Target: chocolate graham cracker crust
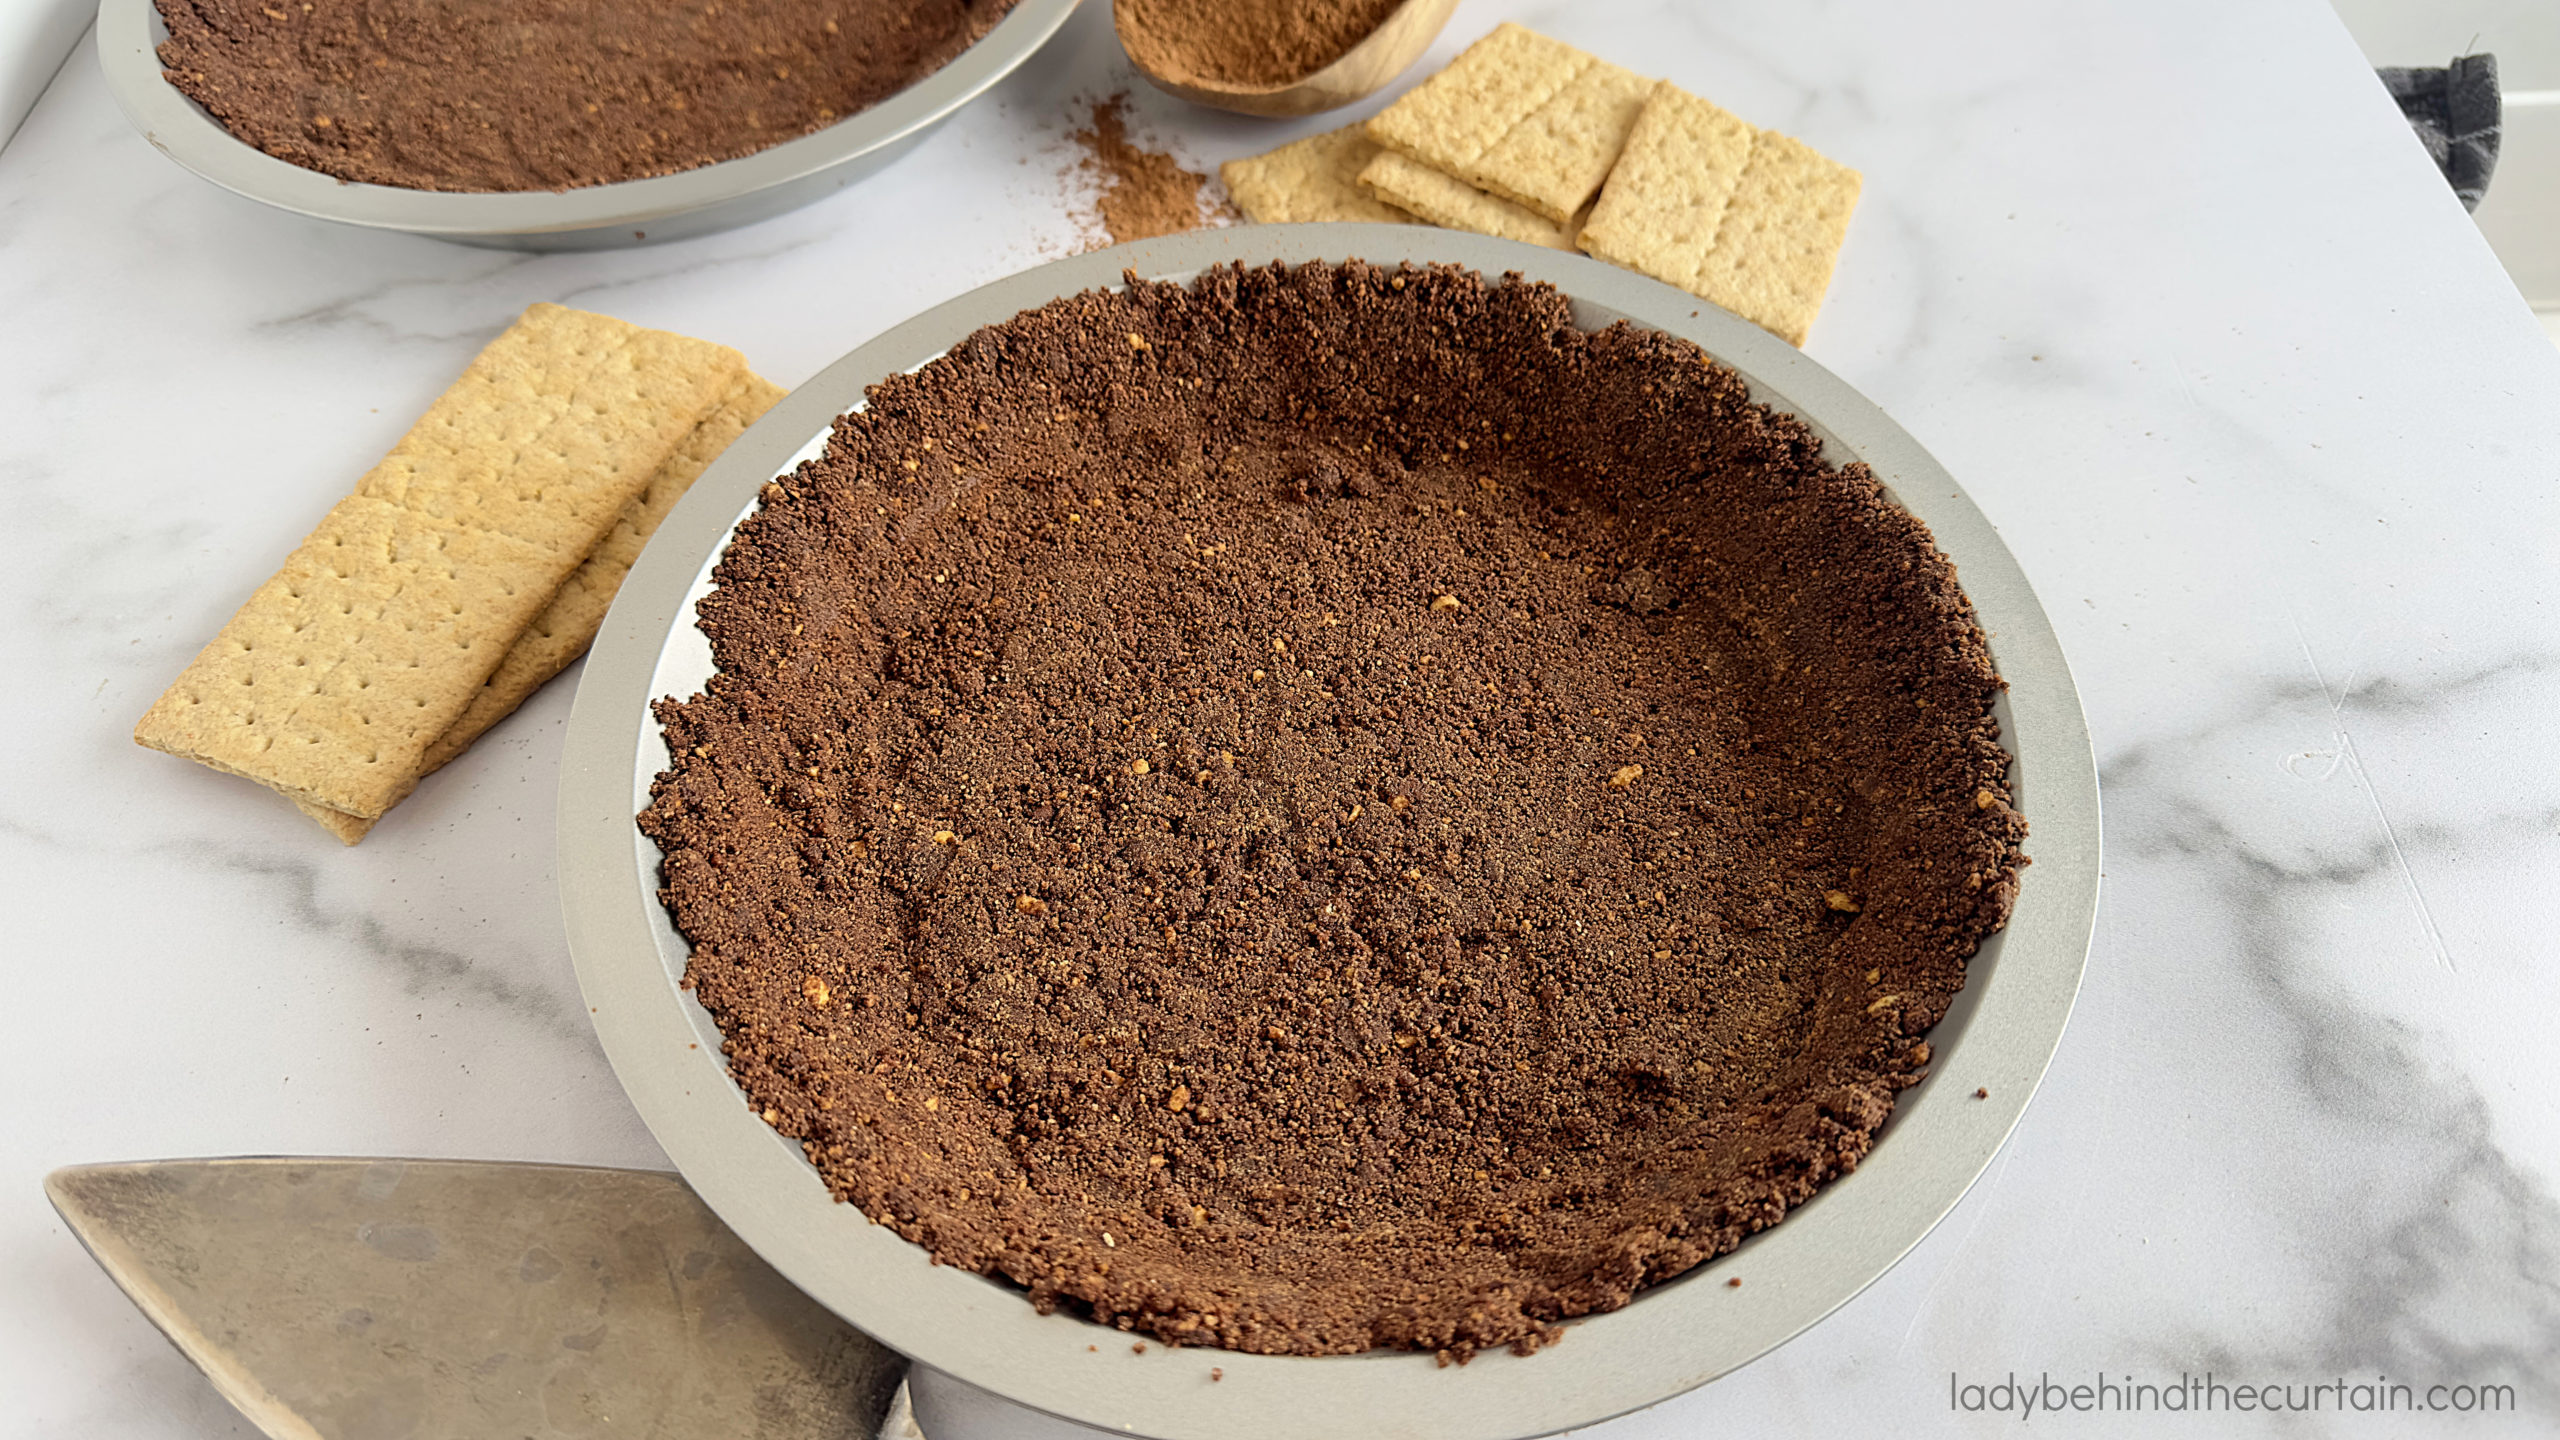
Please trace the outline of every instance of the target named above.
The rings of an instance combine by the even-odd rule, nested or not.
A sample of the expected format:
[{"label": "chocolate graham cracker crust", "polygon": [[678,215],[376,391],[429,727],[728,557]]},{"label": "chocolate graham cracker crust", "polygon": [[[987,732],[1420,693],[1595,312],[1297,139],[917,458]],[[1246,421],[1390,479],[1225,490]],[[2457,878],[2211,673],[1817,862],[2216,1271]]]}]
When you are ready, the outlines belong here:
[{"label": "chocolate graham cracker crust", "polygon": [[757,152],[877,104],[944,66],[1002,20],[1016,0],[706,0],[634,6],[583,0],[153,0],[171,34],[158,48],[165,78],[241,140],[281,160],[348,180],[438,192],[562,190],[679,172]]},{"label": "chocolate graham cracker crust", "polygon": [[1985,937],[2005,921],[2024,859],[1992,706],[2001,687],[1971,609],[1922,526],[1687,342],[1622,325],[1585,335],[1549,287],[1358,263],[1239,270],[1064,299],[978,333],[917,373],[888,380],[740,524],[699,613],[718,667],[704,694],[657,707],[674,757],[640,823],[665,852],[663,899],[694,948],[686,981],[721,1024],[730,1069],[768,1123],[800,1141],[832,1192],[951,1264],[1013,1281],[1032,1299],[1172,1342],[1294,1354],[1535,1347],[1763,1230],[1865,1155]]}]

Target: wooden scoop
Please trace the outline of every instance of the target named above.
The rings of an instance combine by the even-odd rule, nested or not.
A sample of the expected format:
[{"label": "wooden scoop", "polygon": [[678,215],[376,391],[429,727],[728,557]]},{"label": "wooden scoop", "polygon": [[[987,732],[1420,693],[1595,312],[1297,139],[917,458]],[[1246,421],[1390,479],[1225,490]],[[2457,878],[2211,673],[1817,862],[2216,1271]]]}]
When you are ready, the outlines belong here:
[{"label": "wooden scoop", "polygon": [[1280,85],[1241,85],[1184,74],[1159,73],[1136,61],[1136,50],[1128,44],[1128,0],[1114,0],[1115,29],[1143,75],[1159,88],[1197,104],[1238,113],[1272,117],[1304,116],[1350,104],[1381,89],[1418,59],[1445,26],[1459,0],[1406,0],[1368,35],[1335,62],[1305,77]]}]

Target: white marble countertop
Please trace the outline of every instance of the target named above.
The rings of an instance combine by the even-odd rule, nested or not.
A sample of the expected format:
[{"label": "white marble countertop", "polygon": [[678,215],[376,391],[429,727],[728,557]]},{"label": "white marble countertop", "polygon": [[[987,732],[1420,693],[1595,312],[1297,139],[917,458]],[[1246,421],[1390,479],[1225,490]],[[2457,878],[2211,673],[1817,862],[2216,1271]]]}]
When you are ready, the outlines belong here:
[{"label": "white marble countertop", "polygon": [[[1730,1378],[1590,1434],[2009,1434],[2019,1419],[1951,1408],[1949,1379],[2316,1381],[2513,1385],[2521,1416],[2038,1416],[2053,1433],[2492,1435],[2560,1427],[2560,965],[2560,780],[2547,721],[2560,685],[2553,591],[2560,506],[2560,360],[2320,0],[1566,3],[1468,0],[1431,64],[1507,14],[1805,136],[1868,177],[1837,284],[1808,348],[1927,443],[2002,529],[2051,611],[2083,686],[2104,776],[2109,867],[2097,941],[2074,1026],[2024,1126],[1962,1207],[1891,1275],[1803,1337]],[[1065,138],[1073,100],[1132,84],[1096,2],[1040,58],[890,171],[798,214],[702,241],[594,256],[524,257],[327,227],[218,192],[150,151],[78,54],[0,158],[1,672],[15,677],[0,788],[0,900],[11,923],[6,995],[18,1039],[0,1052],[0,1435],[203,1438],[251,1433],[87,1261],[38,1193],[45,1170],[78,1161],[239,1152],[376,1153],[662,1164],[601,1060],[573,983],[552,890],[552,784],[571,685],[558,683],[348,851],[267,795],[130,743],[136,716],[297,538],[517,309],[551,299],[730,342],[789,383],[917,309],[1080,244]],[[1139,92],[1146,134],[1203,167],[1285,134]]]}]

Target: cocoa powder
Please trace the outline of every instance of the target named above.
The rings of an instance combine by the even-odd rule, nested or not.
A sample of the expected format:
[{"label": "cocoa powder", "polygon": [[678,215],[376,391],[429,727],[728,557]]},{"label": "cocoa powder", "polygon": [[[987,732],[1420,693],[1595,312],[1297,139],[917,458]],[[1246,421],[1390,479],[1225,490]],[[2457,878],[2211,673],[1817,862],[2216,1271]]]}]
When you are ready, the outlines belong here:
[{"label": "cocoa powder", "polygon": [[561,190],[677,172],[756,152],[875,105],[949,62],[1009,12],[1015,0],[707,0],[631,6],[604,0],[291,0],[155,0],[171,34],[158,50],[165,77],[242,140],[277,158],[347,180],[435,191]]},{"label": "cocoa powder", "polygon": [[1170,78],[1259,87],[1281,86],[1299,80],[1337,61],[1397,9],[1402,0],[1118,0],[1113,11],[1119,36],[1131,57],[1146,71]]},{"label": "cocoa powder", "polygon": [[1070,136],[1081,150],[1078,164],[1098,188],[1096,220],[1110,244],[1199,229],[1203,222],[1201,193],[1206,177],[1183,168],[1170,154],[1142,149],[1128,137],[1128,97],[1125,92],[1091,104],[1088,126]]},{"label": "cocoa powder", "polygon": [[1237,271],[1061,300],[976,334],[915,374],[888,379],[740,524],[699,613],[718,666],[703,695],[658,706],[673,757],[640,824],[664,850],[664,900],[694,948],[687,972],[753,1109],[802,1146],[830,1191],[952,1264],[1017,1283],[1032,1301],[1172,1342],[1286,1353],[1541,1346],[1564,1318],[1609,1308],[1736,1245],[1860,1161],[2014,891],[2022,836],[1990,707],[2001,687],[1956,578],[1916,520],[1687,343],[1623,326],[1585,335],[1547,287],[1357,264]]}]

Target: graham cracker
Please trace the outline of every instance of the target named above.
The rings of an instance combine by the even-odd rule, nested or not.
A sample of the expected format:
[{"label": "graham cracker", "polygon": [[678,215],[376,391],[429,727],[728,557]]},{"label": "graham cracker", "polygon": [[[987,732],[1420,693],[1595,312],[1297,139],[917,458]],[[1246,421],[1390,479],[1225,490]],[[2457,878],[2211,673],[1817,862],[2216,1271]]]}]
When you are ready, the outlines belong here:
[{"label": "graham cracker", "polygon": [[349,810],[382,794],[469,697],[450,695],[454,675],[493,670],[518,631],[546,606],[556,586],[547,555],[527,542],[483,531],[453,529],[382,500],[358,495],[341,500],[155,704],[136,729],[137,742],[268,784],[288,794]]},{"label": "graham cracker", "polygon": [[358,486],[356,493],[386,499],[461,526],[500,531],[582,560],[659,465],[746,370],[743,357],[723,346],[548,304],[537,304],[478,356],[465,373]]},{"label": "graham cracker", "polygon": [[344,844],[352,846],[360,842],[379,821],[375,819],[366,819],[316,805],[306,800],[293,798],[292,802],[299,811],[321,825]]},{"label": "graham cracker", "polygon": [[1828,159],[1797,139],[1771,131],[1761,131],[1727,208],[1714,245],[1706,253],[1691,291],[1802,346],[1825,297],[1861,186],[1860,173]]},{"label": "graham cracker", "polygon": [[736,351],[554,306],[537,304],[479,355],[460,380],[251,597],[136,726],[136,742],[262,782],[293,798],[362,818],[376,818],[409,789],[427,748],[458,718],[512,645],[675,447],[745,371]]},{"label": "graham cracker", "polygon": [[1381,151],[1356,125],[1301,139],[1262,155],[1230,161],[1221,166],[1220,175],[1234,201],[1250,220],[1261,223],[1345,221],[1409,222],[1413,216],[1364,192],[1357,182],[1364,169]]},{"label": "graham cracker", "polygon": [[1359,175],[1361,185],[1420,218],[1437,225],[1518,240],[1555,249],[1572,250],[1575,240],[1571,221],[1563,226],[1394,151],[1381,151]]},{"label": "graham cracker", "polygon": [[1713,248],[1732,196],[1755,145],[1755,128],[1717,106],[1666,82],[1649,98],[1576,244],[1591,255],[1694,291],[1706,255]]},{"label": "graham cracker", "polygon": [[1483,191],[1514,202],[1558,225],[1566,223],[1596,195],[1616,161],[1655,82],[1516,24],[1504,23],[1367,123],[1370,139]]},{"label": "graham cracker", "polygon": [[[460,716],[427,748],[412,784],[444,766],[583,654],[592,642],[623,579],[652,534],[709,464],[788,392],[749,372],[660,466],[584,563],[567,578],[546,609],[529,623]],[[349,845],[359,842],[377,822],[297,799],[297,807]]]},{"label": "graham cracker", "polygon": [[788,392],[751,372],[744,375],[651,476],[582,565],[570,575],[545,611],[534,619],[456,723],[428,750],[422,775],[440,768],[589,649],[624,578],[655,530],[708,466]]}]

